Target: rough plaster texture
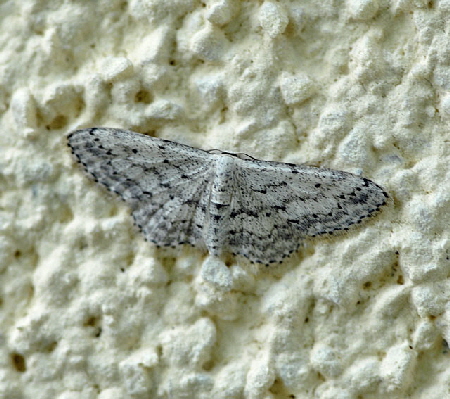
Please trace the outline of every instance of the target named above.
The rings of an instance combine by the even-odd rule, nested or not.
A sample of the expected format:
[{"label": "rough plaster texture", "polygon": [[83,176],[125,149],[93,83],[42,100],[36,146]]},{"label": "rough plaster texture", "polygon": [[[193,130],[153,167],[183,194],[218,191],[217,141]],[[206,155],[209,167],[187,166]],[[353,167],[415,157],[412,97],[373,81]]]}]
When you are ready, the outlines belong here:
[{"label": "rough plaster texture", "polygon": [[[31,1],[0,2],[0,399],[231,398],[279,399],[296,398],[345,399],[398,398],[444,398],[450,396],[450,241],[449,125],[450,117],[450,1],[396,0],[299,1],[170,0]],[[215,263],[195,249],[160,250],[145,242],[133,227],[128,208],[87,179],[71,160],[65,138],[72,129],[100,125],[121,127],[201,147],[244,152],[263,159],[312,164],[360,173],[387,188],[394,201],[371,223],[337,238],[307,242],[302,250],[280,266],[264,269],[233,261],[229,264]]]}]

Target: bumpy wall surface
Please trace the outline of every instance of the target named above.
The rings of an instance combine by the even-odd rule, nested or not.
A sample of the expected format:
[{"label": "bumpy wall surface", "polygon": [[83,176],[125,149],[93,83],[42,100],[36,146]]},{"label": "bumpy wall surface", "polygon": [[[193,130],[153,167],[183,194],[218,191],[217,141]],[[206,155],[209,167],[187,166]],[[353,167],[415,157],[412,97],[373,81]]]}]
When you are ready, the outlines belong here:
[{"label": "bumpy wall surface", "polygon": [[[355,0],[339,1],[133,0],[69,1],[28,0],[0,2],[0,399],[242,398],[263,399],[314,398],[326,399],[449,398],[450,374],[450,240],[450,1],[396,0]],[[129,207],[87,178],[71,157],[66,138],[72,130],[94,126],[120,127],[202,148],[246,153],[258,158],[327,167],[359,174],[376,182],[388,192],[392,201],[375,219],[343,235],[305,241],[300,250],[280,265],[264,267],[234,256],[220,261],[193,247],[160,249],[147,242],[133,225]]]}]

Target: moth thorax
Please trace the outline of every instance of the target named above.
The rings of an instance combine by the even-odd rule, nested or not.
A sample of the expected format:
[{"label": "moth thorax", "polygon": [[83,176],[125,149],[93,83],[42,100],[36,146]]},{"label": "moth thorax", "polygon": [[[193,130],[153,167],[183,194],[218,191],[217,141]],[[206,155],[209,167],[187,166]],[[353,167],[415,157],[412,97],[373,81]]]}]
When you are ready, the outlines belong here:
[{"label": "moth thorax", "polygon": [[233,175],[235,172],[235,163],[232,157],[222,155],[216,158],[216,165],[213,183],[213,188],[211,192],[211,200],[213,203],[226,205],[230,203],[232,194],[234,190],[230,189],[233,184]]}]

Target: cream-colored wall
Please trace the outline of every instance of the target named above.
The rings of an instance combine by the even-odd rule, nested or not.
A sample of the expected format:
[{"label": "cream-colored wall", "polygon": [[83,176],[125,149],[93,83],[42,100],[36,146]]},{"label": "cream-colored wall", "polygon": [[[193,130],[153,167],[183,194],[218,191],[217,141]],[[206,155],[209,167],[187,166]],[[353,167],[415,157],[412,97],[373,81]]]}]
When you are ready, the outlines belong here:
[{"label": "cream-colored wall", "polygon": [[[450,354],[446,341],[450,339],[450,228],[449,138],[450,104],[450,1],[393,0],[303,1],[197,1],[191,0],[39,1],[1,2],[0,8],[0,399],[163,398],[318,398],[323,399],[444,398],[450,395]],[[76,128],[93,126],[121,127],[199,147],[244,152],[262,159],[311,164],[359,173],[385,187],[394,201],[367,225],[332,239],[307,241],[302,249],[280,266],[258,268],[235,258],[227,266],[190,247],[164,251],[146,243],[134,227],[127,207],[93,183],[74,164],[66,145],[66,135]]]}]

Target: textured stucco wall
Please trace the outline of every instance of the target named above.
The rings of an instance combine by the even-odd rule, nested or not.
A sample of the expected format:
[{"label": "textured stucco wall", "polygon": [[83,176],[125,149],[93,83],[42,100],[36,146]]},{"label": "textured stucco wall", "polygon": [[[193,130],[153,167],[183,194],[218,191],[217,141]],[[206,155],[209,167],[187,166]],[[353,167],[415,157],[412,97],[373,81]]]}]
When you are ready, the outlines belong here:
[{"label": "textured stucco wall", "polygon": [[[449,177],[450,65],[450,1],[395,0],[301,1],[166,0],[40,1],[0,2],[0,399],[227,398],[283,399],[292,398],[349,399],[396,398],[441,398],[450,397],[450,306]],[[244,152],[263,159],[310,164],[360,173],[382,185],[394,200],[377,218],[344,236],[306,242],[304,248],[283,264],[266,269],[235,260],[226,266],[205,261],[207,255],[196,249],[161,250],[145,242],[133,226],[127,207],[90,181],[74,164],[66,145],[66,134],[76,128],[101,125],[121,127],[199,147]]]}]

